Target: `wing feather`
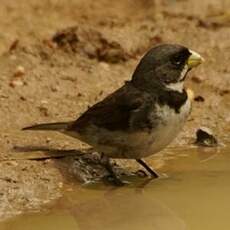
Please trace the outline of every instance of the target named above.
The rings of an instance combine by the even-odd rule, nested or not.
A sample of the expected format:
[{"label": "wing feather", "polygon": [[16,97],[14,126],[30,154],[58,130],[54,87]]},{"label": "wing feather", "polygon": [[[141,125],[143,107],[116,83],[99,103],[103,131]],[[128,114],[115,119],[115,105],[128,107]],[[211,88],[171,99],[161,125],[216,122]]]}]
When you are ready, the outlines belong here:
[{"label": "wing feather", "polygon": [[145,98],[143,92],[138,90],[128,83],[110,95],[100,102],[96,104],[90,108],[77,119],[70,128],[70,130],[74,130],[80,132],[81,132],[90,125],[94,125],[101,128],[104,128],[111,131],[120,130],[126,130],[130,129],[132,125],[130,122],[133,120],[132,117],[145,103]]}]

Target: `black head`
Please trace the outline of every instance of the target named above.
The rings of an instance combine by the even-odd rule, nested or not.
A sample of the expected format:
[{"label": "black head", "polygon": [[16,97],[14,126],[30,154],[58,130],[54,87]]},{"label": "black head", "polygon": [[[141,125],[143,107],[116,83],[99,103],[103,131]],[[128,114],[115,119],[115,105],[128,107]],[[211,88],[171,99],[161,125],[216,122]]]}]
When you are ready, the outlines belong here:
[{"label": "black head", "polygon": [[165,86],[175,84],[173,83],[183,82],[187,73],[191,68],[196,66],[201,63],[202,58],[196,53],[183,46],[179,45],[171,44],[164,44],[153,48],[145,54],[146,55],[142,58],[135,71],[132,78],[132,82],[138,86],[147,87]]}]

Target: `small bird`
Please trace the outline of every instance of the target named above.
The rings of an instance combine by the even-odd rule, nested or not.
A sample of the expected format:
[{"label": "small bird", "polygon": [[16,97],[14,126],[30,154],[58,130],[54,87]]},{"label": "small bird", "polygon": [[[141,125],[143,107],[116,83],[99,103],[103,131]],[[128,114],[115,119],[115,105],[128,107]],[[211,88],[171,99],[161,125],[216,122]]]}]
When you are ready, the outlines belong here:
[{"label": "small bird", "polygon": [[128,81],[121,87],[101,101],[95,104],[85,112],[75,121],[41,124],[23,128],[23,130],[49,130],[58,131],[78,139],[92,146],[106,158],[105,163],[106,168],[111,175],[118,180],[110,163],[109,158],[135,159],[140,164],[150,173],[152,177],[158,177],[158,174],[145,163],[142,159],[158,152],[167,146],[177,135],[183,126],[190,113],[191,105],[190,91],[185,89],[184,82],[189,71],[203,62],[203,58],[197,53],[183,46],[175,44],[161,44],[149,50],[140,61],[135,70],[130,81]]}]

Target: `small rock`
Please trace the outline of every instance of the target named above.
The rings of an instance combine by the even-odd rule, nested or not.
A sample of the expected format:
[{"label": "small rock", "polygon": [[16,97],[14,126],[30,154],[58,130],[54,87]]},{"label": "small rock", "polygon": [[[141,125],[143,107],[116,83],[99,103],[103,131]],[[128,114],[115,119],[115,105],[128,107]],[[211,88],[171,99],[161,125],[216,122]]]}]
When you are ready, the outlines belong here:
[{"label": "small rock", "polygon": [[58,92],[60,88],[57,86],[51,86],[51,91],[54,92]]},{"label": "small rock", "polygon": [[51,138],[47,137],[46,139],[46,143],[50,143],[51,142]]},{"label": "small rock", "polygon": [[41,104],[44,104],[42,105],[47,104],[48,104],[48,101],[46,100],[41,100]]},{"label": "small rock", "polygon": [[202,127],[198,129],[196,133],[196,140],[195,144],[202,146],[210,147],[214,147],[217,146],[218,142],[216,138],[213,135],[211,130],[205,127]]},{"label": "small rock", "polygon": [[18,162],[14,161],[9,161],[8,160],[7,165],[12,166],[16,166],[14,167],[18,166]]},{"label": "small rock", "polygon": [[22,66],[17,66],[14,74],[15,77],[23,76],[25,73],[25,68]]},{"label": "small rock", "polygon": [[9,52],[11,52],[17,48],[19,43],[19,40],[17,39],[15,40],[14,40],[11,44],[9,48]]},{"label": "small rock", "polygon": [[48,110],[49,109],[44,106],[39,106],[38,108],[42,115],[46,117],[49,116]]},{"label": "small rock", "polygon": [[24,96],[20,96],[20,100],[25,101],[26,101],[26,98]]},{"label": "small rock", "polygon": [[14,88],[18,86],[23,86],[24,84],[24,82],[20,79],[16,78],[16,79],[11,80],[9,84],[10,87]]},{"label": "small rock", "polygon": [[11,178],[7,176],[6,177],[0,178],[0,179],[5,181],[9,183],[17,183],[17,180]]},{"label": "small rock", "polygon": [[108,65],[106,62],[100,62],[100,68],[101,66],[104,70],[109,71],[110,69],[109,63]]},{"label": "small rock", "polygon": [[204,97],[203,97],[199,95],[200,96],[196,96],[194,99],[194,101],[200,102],[204,102],[205,101]]},{"label": "small rock", "polygon": [[223,96],[230,93],[230,90],[228,89],[223,89],[225,90],[221,90],[219,94],[222,96]]},{"label": "small rock", "polygon": [[192,81],[199,84],[200,83],[203,81],[200,77],[196,76],[193,76],[191,79]]},{"label": "small rock", "polygon": [[63,186],[63,182],[59,182],[58,185],[59,188],[62,188]]}]

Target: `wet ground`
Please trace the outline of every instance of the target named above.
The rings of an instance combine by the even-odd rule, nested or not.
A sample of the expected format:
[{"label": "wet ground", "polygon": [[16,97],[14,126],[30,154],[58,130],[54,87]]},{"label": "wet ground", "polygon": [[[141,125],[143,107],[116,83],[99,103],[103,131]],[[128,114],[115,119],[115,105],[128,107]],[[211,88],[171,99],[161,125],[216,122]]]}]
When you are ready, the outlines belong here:
[{"label": "wet ground", "polygon": [[93,184],[81,186],[78,184],[69,184],[65,186],[63,197],[54,202],[39,213],[30,213],[11,219],[0,225],[0,230],[35,230],[40,229],[49,230],[53,229],[58,230],[66,229],[67,230],[111,230],[116,229],[125,230],[129,229],[136,230],[143,229],[150,230],[154,229],[163,230],[207,229],[212,230],[220,229],[225,230],[230,228],[229,217],[230,208],[229,204],[230,183],[229,185],[230,170],[229,166],[230,162],[229,149],[224,148],[212,149],[201,149],[194,148],[190,149],[179,149],[177,155],[170,151],[166,155],[162,164],[163,166],[160,171],[162,175],[160,179],[150,181],[143,178],[142,179],[135,177],[124,178],[131,183],[123,188],[117,188],[100,184]]},{"label": "wet ground", "polygon": [[[230,0],[161,0],[131,0],[113,1],[73,0],[15,1],[1,0],[0,15],[0,166],[0,214],[1,228],[14,229],[27,226],[31,229],[39,226],[61,228],[63,223],[71,229],[77,226],[81,229],[97,228],[101,229],[118,225],[122,229],[130,225],[133,229],[146,221],[146,225],[166,229],[168,225],[183,229],[229,229],[227,221],[228,198],[230,123],[230,42]],[[168,148],[158,155],[147,159],[150,165],[163,174],[167,174],[168,178],[152,181],[142,188],[139,188],[144,179],[140,178],[124,188],[114,189],[109,186],[82,187],[79,181],[79,173],[71,149],[82,151],[89,147],[79,141],[51,132],[22,132],[21,128],[35,123],[72,120],[76,118],[91,105],[103,98],[121,85],[130,77],[141,56],[151,47],[162,42],[180,43],[200,53],[207,60],[200,67],[190,73],[186,85],[194,91],[195,96],[192,113],[182,132]],[[218,148],[194,148],[196,131],[201,125],[211,129],[218,141]],[[117,161],[122,168],[130,173],[140,169],[134,161]],[[110,212],[105,211],[113,206]]]}]

